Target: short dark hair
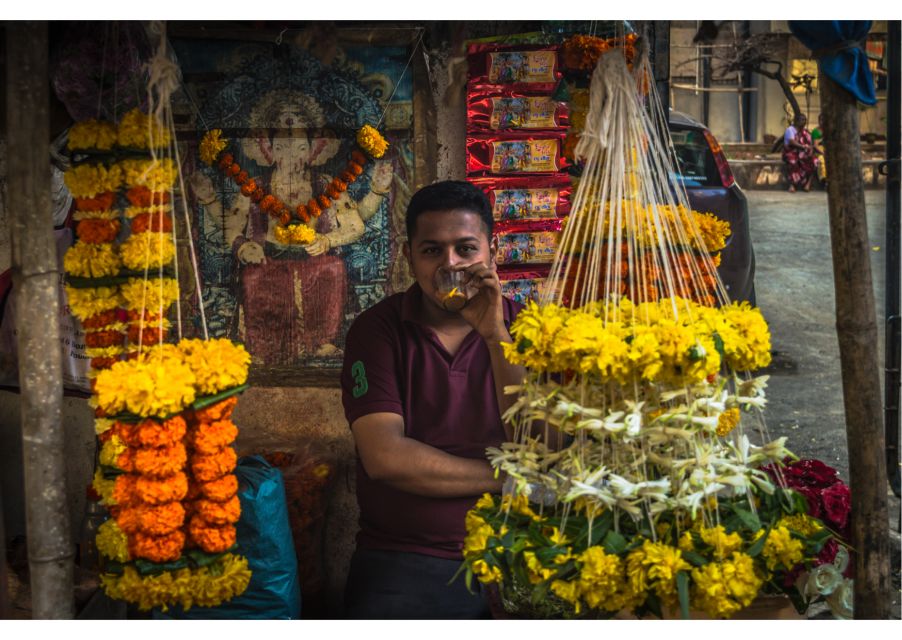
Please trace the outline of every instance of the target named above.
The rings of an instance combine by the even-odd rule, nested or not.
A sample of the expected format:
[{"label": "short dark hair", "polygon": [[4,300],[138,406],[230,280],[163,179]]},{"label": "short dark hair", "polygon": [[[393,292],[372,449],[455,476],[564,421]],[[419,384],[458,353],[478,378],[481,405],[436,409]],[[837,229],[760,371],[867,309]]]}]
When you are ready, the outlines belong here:
[{"label": "short dark hair", "polygon": [[413,195],[406,210],[406,226],[408,243],[413,236],[415,231],[417,218],[422,214],[427,212],[463,209],[477,214],[485,225],[488,238],[491,239],[494,220],[489,202],[482,190],[467,181],[449,181],[435,182],[422,188]]}]

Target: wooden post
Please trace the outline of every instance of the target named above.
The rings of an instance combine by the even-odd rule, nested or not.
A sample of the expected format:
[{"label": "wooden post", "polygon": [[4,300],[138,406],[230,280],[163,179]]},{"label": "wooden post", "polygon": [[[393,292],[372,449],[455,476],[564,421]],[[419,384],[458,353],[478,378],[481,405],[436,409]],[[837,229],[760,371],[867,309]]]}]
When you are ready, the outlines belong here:
[{"label": "wooden post", "polygon": [[852,501],[851,526],[855,568],[854,613],[856,619],[889,619],[891,595],[887,494],[882,405],[877,350],[878,338],[862,175],[858,108],[854,97],[822,73],[819,78],[824,128],[825,153],[829,163],[828,202],[834,273],[837,336],[840,351]]},{"label": "wooden post", "polygon": [[59,280],[58,261],[53,229],[50,192],[48,43],[46,22],[21,22],[7,30],[7,110],[9,207],[12,254],[13,287],[17,294],[16,319],[21,399],[27,539],[34,619],[70,619],[74,617],[73,543],[70,528],[65,477],[64,436],[62,421],[62,368],[59,338],[58,294]]}]

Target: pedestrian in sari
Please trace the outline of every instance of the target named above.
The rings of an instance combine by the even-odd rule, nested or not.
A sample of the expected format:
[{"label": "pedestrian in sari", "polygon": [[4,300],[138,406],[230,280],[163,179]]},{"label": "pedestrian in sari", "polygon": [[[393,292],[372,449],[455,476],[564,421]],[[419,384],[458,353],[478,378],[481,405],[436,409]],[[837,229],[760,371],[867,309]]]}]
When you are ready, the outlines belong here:
[{"label": "pedestrian in sari", "polygon": [[789,192],[794,192],[800,188],[806,191],[810,191],[811,185],[816,174],[816,154],[810,132],[806,128],[807,118],[800,114],[793,120],[793,124],[787,128],[784,134],[784,141],[783,160],[787,168],[787,175],[789,183]]}]

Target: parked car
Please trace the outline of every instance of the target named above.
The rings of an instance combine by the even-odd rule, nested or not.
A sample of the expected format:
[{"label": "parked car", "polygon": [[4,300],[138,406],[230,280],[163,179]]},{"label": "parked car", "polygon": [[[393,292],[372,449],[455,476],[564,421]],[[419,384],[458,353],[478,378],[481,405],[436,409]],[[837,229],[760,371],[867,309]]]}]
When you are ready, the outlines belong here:
[{"label": "parked car", "polygon": [[669,114],[669,128],[679,166],[681,180],[686,190],[691,208],[700,212],[710,212],[731,225],[731,233],[721,254],[722,259],[718,271],[732,301],[748,301],[755,306],[755,257],[750,235],[747,198],[735,180],[722,148],[706,127],[685,114],[671,110]]}]

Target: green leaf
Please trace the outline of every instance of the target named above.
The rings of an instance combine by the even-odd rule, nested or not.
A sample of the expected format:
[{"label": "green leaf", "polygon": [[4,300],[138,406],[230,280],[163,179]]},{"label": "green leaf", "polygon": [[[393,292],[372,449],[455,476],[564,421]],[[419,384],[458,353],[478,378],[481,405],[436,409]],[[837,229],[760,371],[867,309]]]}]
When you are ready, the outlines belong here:
[{"label": "green leaf", "polygon": [[645,606],[649,611],[660,619],[663,619],[663,617],[660,600],[656,594],[652,592],[648,592],[648,595],[645,602]]},{"label": "green leaf", "polygon": [[677,588],[682,619],[689,619],[689,577],[686,571],[678,571],[676,576]]},{"label": "green leaf", "polygon": [[191,405],[195,410],[199,410],[217,403],[225,399],[238,394],[249,388],[249,384],[245,383],[214,395],[206,396],[196,399]]},{"label": "green leaf", "polygon": [[719,334],[715,331],[712,336],[714,344],[716,349],[720,355],[722,361],[726,361],[725,346],[723,340]]},{"label": "green leaf", "polygon": [[682,557],[688,562],[694,566],[699,567],[706,565],[708,562],[702,555],[694,551],[682,551]]},{"label": "green leaf", "polygon": [[606,553],[618,555],[627,549],[627,540],[622,535],[613,530],[608,532],[604,539],[603,547]]},{"label": "green leaf", "polygon": [[[469,573],[469,564],[465,561],[463,561],[455,573],[451,578],[446,584],[449,586],[456,580],[461,573],[465,571]],[[469,587],[469,578],[467,581]]]},{"label": "green leaf", "polygon": [[522,338],[517,345],[517,352],[522,355],[529,348],[533,345],[532,341],[526,338]]},{"label": "green leaf", "polygon": [[752,531],[756,531],[762,528],[762,525],[758,516],[752,512],[738,507],[734,509],[736,515],[741,521],[746,528]]},{"label": "green leaf", "polygon": [[759,538],[755,542],[746,552],[750,557],[757,557],[761,552],[766,542],[766,540],[772,528],[768,527],[764,534]]}]

